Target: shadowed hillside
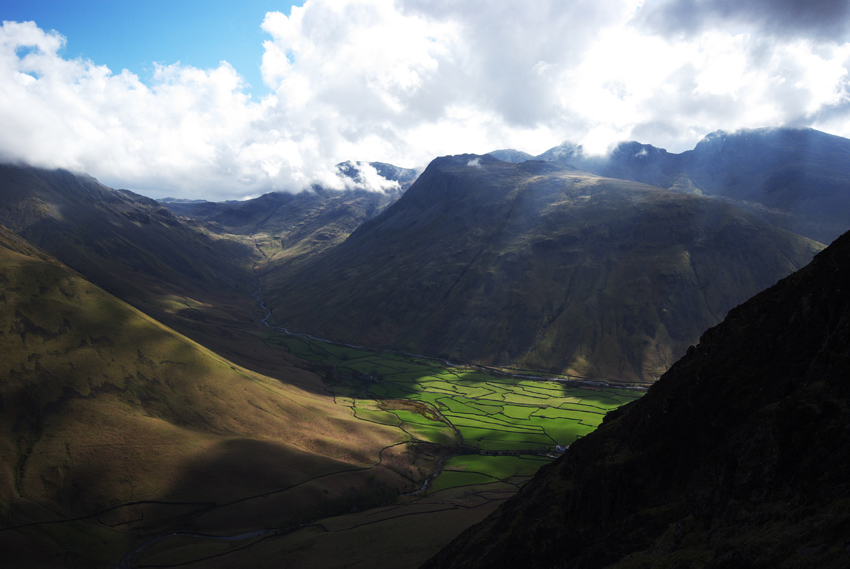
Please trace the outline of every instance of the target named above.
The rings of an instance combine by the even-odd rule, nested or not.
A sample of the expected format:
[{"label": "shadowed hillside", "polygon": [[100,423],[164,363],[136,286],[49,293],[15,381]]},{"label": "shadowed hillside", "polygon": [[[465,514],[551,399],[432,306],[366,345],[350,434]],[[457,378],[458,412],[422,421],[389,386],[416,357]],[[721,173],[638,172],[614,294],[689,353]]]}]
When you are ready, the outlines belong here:
[{"label": "shadowed hillside", "polygon": [[466,155],[436,159],[398,202],[357,230],[346,242],[293,271],[273,270],[263,278],[276,322],[300,331],[362,345],[381,346],[485,364],[519,366],[596,379],[635,382],[653,382],[709,326],[721,320],[728,309],[805,264],[821,245],[777,228],[723,201],[663,190],[634,182],[602,178],[538,160],[511,165],[493,158]]},{"label": "shadowed hillside", "polygon": [[64,171],[0,165],[0,223],[83,274],[90,280],[114,294],[137,305],[155,306],[166,311],[191,313],[196,318],[204,318],[196,309],[193,314],[190,305],[228,305],[250,300],[252,274],[255,252],[251,246],[188,226],[155,201],[125,190],[117,191],[100,184],[93,178]]},{"label": "shadowed hillside", "polygon": [[[212,231],[249,236],[263,256],[257,268],[269,265],[291,265],[340,243],[364,222],[378,214],[395,201],[407,190],[416,178],[416,171],[378,162],[368,164],[388,187],[383,192],[361,188],[338,190],[327,189],[317,186],[296,194],[281,192],[268,193],[257,198],[240,202],[183,202],[175,200],[163,200],[162,204],[177,214],[201,221]],[[338,172],[360,186],[367,184],[360,163],[345,162],[337,165]]]},{"label": "shadowed hillside", "polygon": [[822,252],[808,266],[731,311],[723,323],[711,329],[641,399],[608,415],[600,429],[574,444],[562,458],[544,469],[498,512],[466,532],[425,566],[429,568],[521,567],[538,568],[662,568],[685,567],[844,568],[850,561],[850,489],[846,469],[850,456],[850,238],[847,233]]}]

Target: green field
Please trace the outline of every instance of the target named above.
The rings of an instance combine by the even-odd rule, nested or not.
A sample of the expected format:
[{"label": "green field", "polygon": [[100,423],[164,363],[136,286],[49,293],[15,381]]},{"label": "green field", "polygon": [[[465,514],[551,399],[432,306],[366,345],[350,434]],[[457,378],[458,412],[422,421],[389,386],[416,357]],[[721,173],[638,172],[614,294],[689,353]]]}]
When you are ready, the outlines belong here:
[{"label": "green field", "polygon": [[435,492],[454,487],[477,484],[486,484],[499,481],[517,484],[524,482],[542,466],[552,460],[548,457],[533,455],[507,456],[471,455],[460,455],[452,457],[445,463],[443,472],[436,478],[432,487]]},{"label": "green field", "polygon": [[460,455],[447,460],[444,470],[433,483],[432,491],[467,485],[477,485],[531,476],[540,466],[551,460],[545,455],[554,453],[556,445],[568,445],[596,428],[607,412],[639,397],[643,393],[637,390],[573,386],[563,381],[522,379],[490,375],[471,368],[449,367],[433,360],[341,346],[294,336],[274,335],[266,338],[267,344],[282,348],[306,360],[322,365],[328,380],[328,387],[338,404],[348,406],[357,419],[399,427],[411,440],[457,446]]}]

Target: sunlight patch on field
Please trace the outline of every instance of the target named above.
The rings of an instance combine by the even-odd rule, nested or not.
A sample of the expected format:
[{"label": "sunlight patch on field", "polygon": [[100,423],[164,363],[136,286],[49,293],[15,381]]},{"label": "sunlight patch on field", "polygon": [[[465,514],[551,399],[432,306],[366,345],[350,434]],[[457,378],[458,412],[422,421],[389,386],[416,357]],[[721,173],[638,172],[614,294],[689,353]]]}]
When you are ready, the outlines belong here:
[{"label": "sunlight patch on field", "polygon": [[[327,381],[338,405],[351,407],[354,418],[399,428],[413,441],[457,446],[462,455],[451,458],[433,484],[432,492],[460,486],[498,482],[516,476],[529,476],[554,456],[556,445],[568,445],[596,428],[607,412],[639,397],[641,392],[627,389],[601,388],[573,385],[563,381],[522,379],[490,375],[474,369],[449,367],[433,360],[337,345],[294,336],[272,335],[265,338],[266,343],[331,369]],[[473,460],[470,451],[487,454]],[[511,467],[522,473],[507,472]]]}]

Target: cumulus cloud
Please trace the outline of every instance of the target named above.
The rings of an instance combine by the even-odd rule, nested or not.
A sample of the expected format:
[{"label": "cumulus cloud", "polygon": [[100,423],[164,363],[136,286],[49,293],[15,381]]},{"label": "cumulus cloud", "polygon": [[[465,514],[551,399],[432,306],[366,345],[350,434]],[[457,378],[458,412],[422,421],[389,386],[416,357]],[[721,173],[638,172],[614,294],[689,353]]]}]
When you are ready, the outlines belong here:
[{"label": "cumulus cloud", "polygon": [[59,167],[89,172],[110,182],[153,190],[159,187],[178,190],[183,187],[193,189],[220,185],[222,176],[230,177],[232,187],[255,173],[240,159],[252,151],[244,137],[263,114],[263,106],[252,102],[242,92],[242,79],[226,62],[215,69],[205,71],[178,65],[156,67],[151,87],[143,84],[138,77],[126,71],[117,74],[90,61],[63,59],[59,53],[65,39],[55,33],[42,32],[33,22],[18,23],[4,22],[0,35],[0,75],[3,87],[0,91],[0,151],[4,158],[47,167]]},{"label": "cumulus cloud", "polygon": [[[270,95],[252,98],[237,70],[225,62],[205,71],[176,63],[157,66],[150,82],[85,60],[63,58],[63,36],[41,30],[36,23],[5,22],[0,30],[0,158],[86,171],[109,184],[160,196],[232,198],[274,190],[296,191],[315,183],[338,188],[351,184],[332,166],[346,160],[387,162],[407,167],[422,166],[437,155],[486,152],[508,146],[536,154],[567,140],[582,144],[587,153],[603,153],[618,141],[634,139],[681,152],[711,131],[766,126],[809,126],[850,137],[850,48],[846,2],[660,0],[644,4],[641,0],[540,0],[522,5],[506,0],[309,0],[289,13],[269,12],[260,24],[267,36],[261,70]],[[383,182],[363,167],[364,183],[381,190]]]},{"label": "cumulus cloud", "polygon": [[325,186],[331,189],[356,189],[386,193],[400,188],[400,183],[395,180],[391,180],[383,177],[373,165],[367,162],[359,161],[353,162],[347,161],[336,165],[338,177],[335,184],[331,186]]}]

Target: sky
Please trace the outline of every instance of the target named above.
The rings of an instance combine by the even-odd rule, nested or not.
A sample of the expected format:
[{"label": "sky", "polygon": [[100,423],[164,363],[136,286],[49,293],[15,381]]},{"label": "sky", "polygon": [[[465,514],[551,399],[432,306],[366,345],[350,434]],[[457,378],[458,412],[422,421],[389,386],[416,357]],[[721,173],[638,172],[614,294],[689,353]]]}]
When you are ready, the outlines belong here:
[{"label": "sky", "polygon": [[[354,183],[337,177],[334,165],[345,160],[385,162],[420,169],[436,156],[513,148],[537,154],[566,141],[582,144],[587,153],[603,154],[616,142],[636,139],[677,153],[690,149],[710,131],[766,127],[809,127],[850,138],[850,0],[310,0],[294,2],[255,0],[0,0],[0,160],[84,172],[115,188],[127,188],[155,198],[242,199],[271,191],[298,191],[315,184],[338,189]],[[377,176],[364,176],[376,191],[386,187]]]}]

